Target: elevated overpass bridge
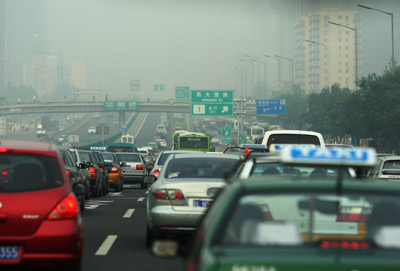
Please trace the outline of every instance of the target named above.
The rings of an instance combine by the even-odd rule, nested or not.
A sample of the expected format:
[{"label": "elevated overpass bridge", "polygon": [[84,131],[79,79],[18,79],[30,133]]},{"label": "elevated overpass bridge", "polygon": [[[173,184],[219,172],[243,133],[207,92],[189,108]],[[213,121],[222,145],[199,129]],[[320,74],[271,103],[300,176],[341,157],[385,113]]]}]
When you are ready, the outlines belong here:
[{"label": "elevated overpass bridge", "polygon": [[[0,112],[1,116],[11,115],[30,114],[62,113],[85,113],[108,112],[119,112],[119,121],[121,124],[125,124],[125,112],[154,112],[177,113],[191,113],[191,107],[190,103],[178,103],[170,104],[167,102],[138,102],[138,107],[134,110],[125,109],[121,110],[115,109],[110,110],[105,108],[105,101],[65,101],[59,102],[21,103],[9,103],[0,105]],[[246,115],[255,115],[255,105],[248,105],[246,108]],[[239,107],[235,105],[234,108],[234,112],[237,112]]]}]

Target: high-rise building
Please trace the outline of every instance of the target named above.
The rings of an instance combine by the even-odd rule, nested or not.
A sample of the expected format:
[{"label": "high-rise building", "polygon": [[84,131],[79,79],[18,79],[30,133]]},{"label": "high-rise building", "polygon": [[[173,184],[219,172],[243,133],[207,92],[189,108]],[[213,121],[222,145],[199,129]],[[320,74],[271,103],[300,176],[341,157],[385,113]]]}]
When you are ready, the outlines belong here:
[{"label": "high-rise building", "polygon": [[58,65],[58,61],[57,56],[41,55],[37,55],[32,57],[32,61],[24,63],[24,80],[23,84],[31,87],[35,90],[39,97],[43,97],[50,96],[54,93],[57,87]]},{"label": "high-rise building", "polygon": [[87,87],[87,65],[86,61],[81,59],[82,60],[79,60],[71,61],[69,66],[70,80],[70,85],[78,88],[83,90],[88,88]]},{"label": "high-rise building", "polygon": [[[361,23],[360,17],[357,11],[353,10],[343,10],[335,8],[329,8],[311,13],[306,16],[300,17],[295,27],[295,54],[294,58],[295,80],[307,94],[315,92],[320,92],[322,88],[329,87],[333,84],[338,83],[342,87],[347,87],[353,90],[356,88],[356,70],[360,76],[360,63],[361,33],[360,29]],[[356,52],[356,32],[351,29],[357,29],[357,46],[358,50]],[[340,25],[335,25],[328,22],[330,21]],[[357,68],[356,65],[356,59],[358,59]]]}]

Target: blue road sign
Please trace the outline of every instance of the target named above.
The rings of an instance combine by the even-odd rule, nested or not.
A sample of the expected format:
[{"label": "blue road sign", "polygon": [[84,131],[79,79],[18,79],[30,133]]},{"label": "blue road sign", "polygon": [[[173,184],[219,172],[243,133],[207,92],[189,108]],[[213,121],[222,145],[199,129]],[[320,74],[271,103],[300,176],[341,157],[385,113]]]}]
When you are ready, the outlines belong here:
[{"label": "blue road sign", "polygon": [[286,114],[286,100],[284,99],[266,99],[264,100],[256,100],[256,104],[257,114],[265,115],[268,114]]}]

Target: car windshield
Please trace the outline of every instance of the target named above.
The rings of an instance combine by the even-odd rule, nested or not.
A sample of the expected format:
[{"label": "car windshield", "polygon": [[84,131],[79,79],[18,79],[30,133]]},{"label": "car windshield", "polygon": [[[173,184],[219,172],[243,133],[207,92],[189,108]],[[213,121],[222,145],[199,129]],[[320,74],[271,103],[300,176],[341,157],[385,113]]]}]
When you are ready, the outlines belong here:
[{"label": "car windshield", "polygon": [[237,161],[236,159],[216,158],[205,157],[205,158],[183,158],[174,159],[169,162],[164,176],[166,179],[187,178],[223,178],[228,173],[232,171],[234,166]]},{"label": "car windshield", "polygon": [[[277,162],[271,162],[269,163],[256,163],[253,167],[250,176],[255,178],[259,176],[271,176],[271,175],[287,177],[289,176],[293,177],[305,179],[316,178],[331,178],[336,179],[339,173],[339,167],[317,166],[288,165]],[[343,175],[347,177],[351,177],[350,176],[349,170],[344,170]]]},{"label": "car windshield", "polygon": [[0,157],[0,194],[3,192],[22,192],[47,189],[57,187],[63,185],[63,179],[61,173],[62,172],[55,157],[28,155],[6,154],[2,154]]},{"label": "car windshield", "polygon": [[133,152],[133,148],[132,147],[124,146],[109,146],[107,149],[107,151],[112,152]]},{"label": "car windshield", "polygon": [[290,134],[272,134],[268,139],[267,145],[268,147],[272,144],[304,144],[320,146],[320,141],[318,137],[316,136],[310,135]]},{"label": "car windshield", "polygon": [[139,155],[137,154],[116,154],[117,157],[120,162],[132,162],[141,163],[141,160]]},{"label": "car windshield", "polygon": [[384,237],[400,233],[400,219],[398,215],[400,211],[400,199],[396,197],[370,194],[366,195],[345,193],[340,195],[332,194],[300,193],[280,193],[276,192],[272,194],[263,193],[243,195],[232,207],[232,211],[220,230],[222,234],[218,243],[224,246],[285,246],[296,247],[314,244],[326,249],[337,245],[349,247],[354,246],[362,250],[362,246],[369,247],[391,248],[400,249],[400,245],[397,240]]}]

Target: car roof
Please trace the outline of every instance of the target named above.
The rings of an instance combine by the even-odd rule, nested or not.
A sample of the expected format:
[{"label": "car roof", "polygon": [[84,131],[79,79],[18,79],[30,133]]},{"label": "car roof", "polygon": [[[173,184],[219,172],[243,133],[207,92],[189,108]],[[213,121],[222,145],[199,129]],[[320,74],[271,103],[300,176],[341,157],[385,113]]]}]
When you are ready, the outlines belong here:
[{"label": "car roof", "polygon": [[0,148],[4,148],[16,150],[23,152],[23,151],[30,152],[42,152],[50,154],[51,153],[55,154],[58,152],[58,148],[55,144],[42,142],[33,141],[13,140],[1,140],[0,143]]},{"label": "car roof", "polygon": [[241,156],[233,154],[229,154],[211,153],[206,153],[198,151],[197,152],[191,153],[176,153],[174,157],[176,159],[196,158],[212,158],[231,159],[237,159],[237,160],[241,159]]},{"label": "car roof", "polygon": [[131,143],[124,143],[118,142],[120,143],[111,143],[107,144],[107,147],[112,146],[129,146],[134,147],[135,145]]},{"label": "car roof", "polygon": [[[279,177],[269,176],[268,179],[264,176],[258,176],[241,183],[237,185],[242,186],[246,191],[253,192],[268,191],[273,192],[274,190],[285,191],[291,190],[298,191],[332,192],[336,191],[338,186],[336,181],[320,179],[306,180],[297,179],[294,177],[289,180]],[[398,184],[385,181],[380,181],[369,179],[363,179],[361,182],[353,179],[343,179],[341,186],[342,191],[358,193],[363,192],[380,193],[391,193],[400,194],[400,187]]]}]

